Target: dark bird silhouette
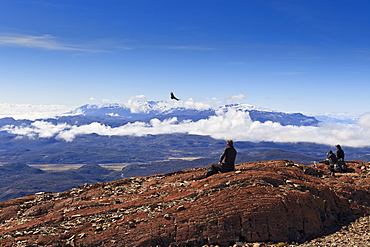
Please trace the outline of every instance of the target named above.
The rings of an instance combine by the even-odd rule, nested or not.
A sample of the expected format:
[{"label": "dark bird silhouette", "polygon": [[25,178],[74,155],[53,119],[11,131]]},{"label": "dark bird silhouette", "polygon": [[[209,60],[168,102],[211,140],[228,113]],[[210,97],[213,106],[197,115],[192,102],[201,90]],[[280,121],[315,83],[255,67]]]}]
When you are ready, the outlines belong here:
[{"label": "dark bird silhouette", "polygon": [[172,91],[170,95],[171,99],[173,99],[179,101],[179,100],[173,93]]}]

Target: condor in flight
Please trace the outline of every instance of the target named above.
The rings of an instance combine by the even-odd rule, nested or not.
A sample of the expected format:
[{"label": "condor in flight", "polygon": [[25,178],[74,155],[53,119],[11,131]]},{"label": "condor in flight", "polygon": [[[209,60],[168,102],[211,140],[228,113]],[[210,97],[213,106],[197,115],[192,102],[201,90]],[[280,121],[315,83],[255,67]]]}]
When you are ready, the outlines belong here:
[{"label": "condor in flight", "polygon": [[172,99],[179,101],[179,99],[172,93],[174,92],[171,92],[170,97]]}]

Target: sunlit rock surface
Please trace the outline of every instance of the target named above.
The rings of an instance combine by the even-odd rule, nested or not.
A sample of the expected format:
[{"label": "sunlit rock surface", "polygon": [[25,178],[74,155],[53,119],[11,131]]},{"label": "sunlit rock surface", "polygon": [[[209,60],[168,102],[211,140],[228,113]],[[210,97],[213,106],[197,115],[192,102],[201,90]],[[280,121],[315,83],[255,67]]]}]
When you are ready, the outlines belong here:
[{"label": "sunlit rock surface", "polygon": [[87,184],[63,193],[40,193],[0,203],[0,246],[199,246],[214,244],[222,246],[231,246],[237,243],[267,242],[272,243],[300,243],[337,231],[350,222],[370,211],[370,188],[369,163],[349,162],[350,172],[331,176],[324,164],[306,166],[286,160],[243,163],[236,166],[237,171],[203,178],[206,168],[192,169],[166,174],[119,180],[107,183]]}]

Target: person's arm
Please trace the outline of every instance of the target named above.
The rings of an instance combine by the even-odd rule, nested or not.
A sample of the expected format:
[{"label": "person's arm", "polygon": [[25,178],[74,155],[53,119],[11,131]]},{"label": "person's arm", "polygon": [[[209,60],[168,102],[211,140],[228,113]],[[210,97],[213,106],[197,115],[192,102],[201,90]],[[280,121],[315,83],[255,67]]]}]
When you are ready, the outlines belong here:
[{"label": "person's arm", "polygon": [[227,149],[228,148],[226,148],[223,153],[220,157],[219,164],[221,164],[226,155]]}]

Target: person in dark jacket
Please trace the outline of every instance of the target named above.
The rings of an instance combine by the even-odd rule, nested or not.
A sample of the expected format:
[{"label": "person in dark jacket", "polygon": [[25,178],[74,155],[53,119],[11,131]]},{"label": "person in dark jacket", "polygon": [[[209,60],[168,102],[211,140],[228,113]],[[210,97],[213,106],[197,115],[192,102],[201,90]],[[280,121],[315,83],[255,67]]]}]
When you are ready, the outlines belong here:
[{"label": "person in dark jacket", "polygon": [[332,150],[329,150],[328,154],[327,152],[327,159],[329,163],[329,170],[330,170],[332,175],[336,174],[335,173],[335,172],[339,172],[340,171],[340,167],[338,165],[338,159],[336,155],[334,154]]},{"label": "person in dark jacket", "polygon": [[329,150],[327,154],[327,160],[328,160],[330,165],[333,165],[338,163],[338,159],[336,155],[334,154],[332,150]]},{"label": "person in dark jacket", "polygon": [[207,177],[215,174],[219,172],[223,173],[233,171],[235,170],[235,161],[237,153],[236,149],[234,148],[233,141],[229,139],[226,143],[226,148],[225,148],[223,153],[220,157],[219,163],[217,164],[212,164],[211,168],[207,171],[206,175]]},{"label": "person in dark jacket", "polygon": [[343,172],[347,172],[348,170],[348,166],[344,160],[345,155],[344,152],[339,144],[335,145],[336,149],[337,147],[337,152],[336,156],[338,160],[338,165],[340,168],[342,173]]},{"label": "person in dark jacket", "polygon": [[335,145],[336,149],[337,147],[337,152],[336,156],[338,160],[340,160],[344,161],[345,154],[344,153],[344,152],[339,144]]}]

